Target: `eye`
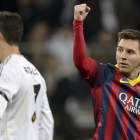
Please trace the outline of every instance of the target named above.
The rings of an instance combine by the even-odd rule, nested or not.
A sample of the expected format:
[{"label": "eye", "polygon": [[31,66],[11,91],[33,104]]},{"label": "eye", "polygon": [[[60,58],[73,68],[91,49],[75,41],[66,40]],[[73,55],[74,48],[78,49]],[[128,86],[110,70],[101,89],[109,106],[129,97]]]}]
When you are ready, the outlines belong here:
[{"label": "eye", "polygon": [[130,55],[134,54],[134,51],[130,50],[128,50],[128,54],[130,54]]},{"label": "eye", "polygon": [[118,47],[117,50],[118,52],[122,52],[124,50],[122,48]]}]

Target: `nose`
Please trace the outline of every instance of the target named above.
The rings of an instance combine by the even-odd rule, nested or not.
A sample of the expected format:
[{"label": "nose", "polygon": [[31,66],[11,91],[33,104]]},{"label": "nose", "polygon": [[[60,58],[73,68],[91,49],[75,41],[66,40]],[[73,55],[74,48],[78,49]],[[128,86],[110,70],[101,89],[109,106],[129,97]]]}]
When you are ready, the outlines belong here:
[{"label": "nose", "polygon": [[125,59],[126,59],[126,52],[124,51],[120,54],[120,58]]}]

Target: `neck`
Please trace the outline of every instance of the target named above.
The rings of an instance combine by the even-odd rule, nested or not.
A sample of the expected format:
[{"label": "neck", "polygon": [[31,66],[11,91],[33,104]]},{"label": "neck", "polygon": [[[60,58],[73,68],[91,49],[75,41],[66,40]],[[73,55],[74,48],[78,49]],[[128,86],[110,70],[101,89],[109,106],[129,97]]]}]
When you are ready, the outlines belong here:
[{"label": "neck", "polygon": [[5,62],[3,61],[9,56],[13,54],[21,55],[20,50],[19,52],[19,47],[15,45],[12,45],[12,46],[6,43],[5,43],[1,45],[3,47],[0,47],[0,58],[1,62]]},{"label": "neck", "polygon": [[128,79],[133,80],[137,79],[139,75],[139,69],[135,72],[131,73],[131,75],[129,74],[125,74],[125,75]]}]

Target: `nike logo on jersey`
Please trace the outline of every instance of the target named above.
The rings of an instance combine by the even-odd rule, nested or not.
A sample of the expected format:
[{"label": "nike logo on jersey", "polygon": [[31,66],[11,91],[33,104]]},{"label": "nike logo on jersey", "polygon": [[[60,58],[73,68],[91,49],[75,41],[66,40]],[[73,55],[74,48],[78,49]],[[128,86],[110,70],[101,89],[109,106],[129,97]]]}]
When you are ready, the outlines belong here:
[{"label": "nike logo on jersey", "polygon": [[130,83],[128,81],[124,81],[121,79],[120,78],[120,83]]}]

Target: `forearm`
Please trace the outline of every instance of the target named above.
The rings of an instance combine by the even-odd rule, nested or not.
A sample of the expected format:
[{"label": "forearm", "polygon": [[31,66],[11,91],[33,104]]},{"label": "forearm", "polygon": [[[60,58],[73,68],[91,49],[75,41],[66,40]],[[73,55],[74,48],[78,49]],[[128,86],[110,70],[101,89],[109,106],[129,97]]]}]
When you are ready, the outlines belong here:
[{"label": "forearm", "polygon": [[46,92],[45,92],[42,98],[43,98],[42,106],[41,111],[40,119],[39,130],[39,139],[37,140],[47,140],[45,139],[49,140],[53,140],[53,135],[54,125],[54,121],[52,113],[49,105],[48,98],[46,98]]},{"label": "forearm", "polygon": [[74,36],[74,43],[73,58],[74,64],[77,68],[82,76],[86,79],[86,81],[92,85],[91,83],[93,83],[93,79],[96,80],[97,78],[98,73],[100,73],[100,68],[99,63],[98,63],[93,59],[87,57],[86,52],[86,46],[84,37],[83,28],[83,22],[88,14],[90,10],[90,6],[89,8],[84,2],[84,4],[76,5],[74,8],[74,20],[73,24]]},{"label": "forearm", "polygon": [[83,21],[78,21],[74,20],[73,23],[74,37],[74,53],[73,58],[75,66],[79,66],[77,65],[82,64],[86,56],[86,47],[84,39],[83,30]]},{"label": "forearm", "polygon": [[90,64],[89,60],[90,61],[88,57],[87,59],[86,52],[86,48],[84,36],[83,31],[83,21],[78,21],[74,20],[73,24],[74,36],[74,47],[73,58],[74,64],[80,72],[82,76],[86,78],[89,72],[89,62]]},{"label": "forearm", "polygon": [[47,140],[53,140],[53,134],[54,126],[54,122],[51,111],[44,111],[46,112],[42,113],[41,121],[42,121],[40,125],[39,132],[39,139],[37,140],[46,140],[47,137]]}]

